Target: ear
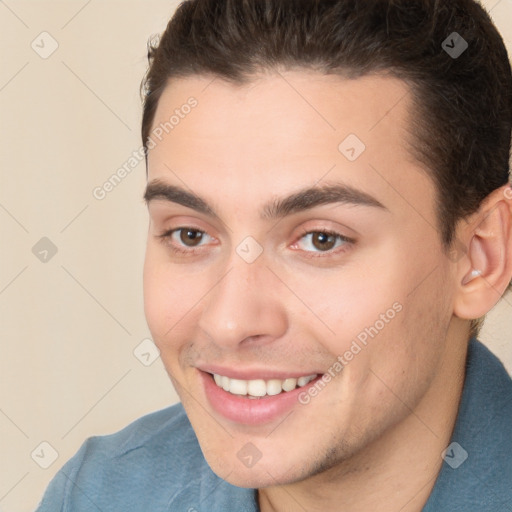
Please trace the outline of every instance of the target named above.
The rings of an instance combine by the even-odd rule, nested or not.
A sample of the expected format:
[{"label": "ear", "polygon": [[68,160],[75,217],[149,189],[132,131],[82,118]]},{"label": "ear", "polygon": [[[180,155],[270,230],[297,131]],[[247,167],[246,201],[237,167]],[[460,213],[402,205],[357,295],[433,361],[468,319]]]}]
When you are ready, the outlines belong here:
[{"label": "ear", "polygon": [[490,195],[486,197],[478,211],[472,215],[469,221],[461,226],[461,232],[457,234],[457,240],[468,240],[464,245],[466,252],[464,257],[457,262],[457,287],[454,297],[454,313],[457,317],[465,319],[474,319],[485,316],[499,300],[507,288],[512,278],[512,185],[507,185],[493,191]]}]

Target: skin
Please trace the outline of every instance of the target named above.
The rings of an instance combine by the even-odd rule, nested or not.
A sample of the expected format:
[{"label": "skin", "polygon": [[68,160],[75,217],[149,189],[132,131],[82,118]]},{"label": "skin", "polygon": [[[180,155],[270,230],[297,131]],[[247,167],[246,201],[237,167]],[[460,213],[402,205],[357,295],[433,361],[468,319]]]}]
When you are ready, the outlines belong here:
[{"label": "skin", "polygon": [[[144,274],[145,313],[151,333],[196,433],[206,459],[214,472],[234,485],[259,489],[258,498],[262,512],[295,510],[420,511],[429,496],[442,463],[441,454],[450,441],[462,389],[469,328],[468,320],[486,313],[498,300],[512,277],[511,201],[503,188],[492,194],[477,213],[459,224],[456,237],[468,250],[458,261],[448,258],[441,245],[434,206],[435,189],[425,169],[410,156],[408,118],[412,108],[408,86],[395,78],[374,75],[352,80],[300,70],[264,74],[242,86],[199,75],[170,82],[160,99],[153,127],[164,121],[192,95],[199,104],[148,152],[148,184],[156,180],[185,188],[204,199],[216,213],[215,217],[158,197],[148,201],[150,220]],[[257,426],[235,424],[219,415],[207,401],[197,368],[207,364],[249,368],[266,368],[308,374],[326,372],[365,328],[371,326],[396,302],[403,307],[308,405],[297,404],[288,417]],[[260,211],[269,200],[285,197],[305,187],[331,185],[337,183],[348,185],[375,197],[385,208],[339,203],[321,205],[271,220],[260,217]],[[339,239],[331,250],[320,249],[305,232],[323,232],[327,229],[354,240],[353,244]],[[348,134],[357,134],[367,149],[352,163],[337,148]],[[248,236],[255,238],[264,252],[250,265],[237,254],[236,247]],[[236,453],[250,441],[263,456],[252,468],[246,468]],[[163,240],[159,234],[188,227],[204,233],[196,248],[179,231]],[[483,275],[461,285],[473,267],[481,269]]]}]

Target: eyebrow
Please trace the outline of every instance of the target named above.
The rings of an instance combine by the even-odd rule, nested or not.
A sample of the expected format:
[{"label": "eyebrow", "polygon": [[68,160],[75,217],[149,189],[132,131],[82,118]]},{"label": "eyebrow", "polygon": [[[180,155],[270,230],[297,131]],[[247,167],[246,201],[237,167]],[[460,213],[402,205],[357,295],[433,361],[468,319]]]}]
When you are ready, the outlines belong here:
[{"label": "eyebrow", "polygon": [[[371,207],[389,211],[382,203],[372,196],[365,192],[344,184],[333,184],[331,185],[315,186],[302,189],[286,197],[271,200],[265,204],[261,212],[261,218],[269,220],[281,218],[292,214],[311,209],[318,206],[337,203],[350,205]],[[204,199],[192,192],[188,191],[181,187],[168,184],[160,180],[154,180],[148,183],[143,197],[147,205],[153,200],[163,200],[179,204],[214,218],[220,218],[213,208]]]}]

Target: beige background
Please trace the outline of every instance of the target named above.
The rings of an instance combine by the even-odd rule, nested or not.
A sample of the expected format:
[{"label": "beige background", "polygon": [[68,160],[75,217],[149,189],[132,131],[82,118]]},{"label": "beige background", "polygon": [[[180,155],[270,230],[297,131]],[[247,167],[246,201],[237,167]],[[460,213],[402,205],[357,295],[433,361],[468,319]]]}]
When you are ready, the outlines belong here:
[{"label": "beige background", "polygon": [[[151,345],[138,345],[150,336],[143,316],[142,271],[147,219],[142,197],[145,180],[145,166],[141,162],[102,200],[94,199],[93,189],[101,185],[140,148],[139,129],[141,110],[138,87],[146,67],[146,43],[149,35],[161,32],[178,2],[168,1],[8,1],[0,2],[0,41],[2,55],[0,73],[0,156],[1,166],[0,211],[1,253],[0,278],[1,349],[0,366],[0,512],[26,512],[34,509],[50,479],[88,436],[115,432],[139,416],[175,402],[177,398],[158,358],[147,367],[152,358]],[[512,368],[510,333],[512,329],[512,299],[509,295],[490,315],[481,338]],[[490,0],[485,3],[512,48],[512,0]],[[44,255],[48,242],[39,242],[37,258],[31,249],[45,236],[57,247],[57,253]],[[56,52],[47,55],[57,43]],[[52,462],[55,449],[59,456]]]}]

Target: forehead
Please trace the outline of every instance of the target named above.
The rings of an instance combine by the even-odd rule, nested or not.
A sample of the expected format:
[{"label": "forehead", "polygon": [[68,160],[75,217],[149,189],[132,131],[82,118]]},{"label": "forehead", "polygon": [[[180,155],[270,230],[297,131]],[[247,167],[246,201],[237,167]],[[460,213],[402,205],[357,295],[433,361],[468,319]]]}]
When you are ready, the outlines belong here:
[{"label": "forehead", "polygon": [[299,138],[318,139],[335,134],[339,137],[348,129],[366,139],[383,133],[391,124],[395,129],[406,128],[408,112],[410,108],[409,87],[402,81],[386,75],[368,75],[353,80],[335,75],[325,75],[312,71],[296,70],[261,75],[242,85],[228,82],[218,77],[196,76],[172,80],[164,90],[159,101],[153,124],[154,128],[169,121],[170,115],[184,105],[190,97],[194,97],[198,104],[190,114],[191,121],[173,126],[174,136],[185,135],[185,125],[193,124],[196,117],[209,118],[213,123],[198,123],[193,126],[195,137],[222,138],[233,133],[238,127],[250,130],[236,133],[238,139],[251,139],[256,135],[262,139],[279,137],[279,141],[292,140]]},{"label": "forehead", "polygon": [[215,197],[221,190],[224,197],[238,197],[241,185],[256,198],[268,197],[269,191],[288,191],[319,182],[324,179],[344,182],[376,195],[383,202],[414,202],[417,209],[429,213],[432,208],[433,185],[422,167],[409,152],[409,116],[412,111],[411,93],[406,83],[390,76],[370,75],[354,79],[301,70],[264,74],[244,85],[232,84],[217,77],[195,76],[171,81],[161,95],[150,134],[155,144],[148,154],[148,179],[161,179],[175,183],[183,180],[187,186]]}]

